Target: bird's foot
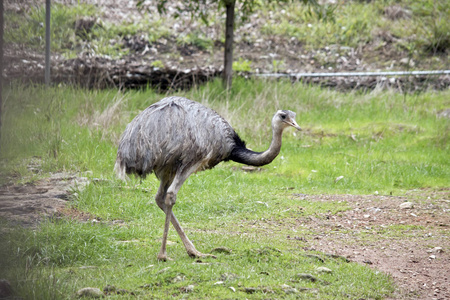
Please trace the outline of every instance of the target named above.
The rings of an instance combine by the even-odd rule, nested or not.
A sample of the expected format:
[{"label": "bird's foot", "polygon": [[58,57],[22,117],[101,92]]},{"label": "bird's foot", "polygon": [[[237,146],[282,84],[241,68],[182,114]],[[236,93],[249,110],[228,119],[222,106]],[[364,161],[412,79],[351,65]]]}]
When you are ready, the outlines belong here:
[{"label": "bird's foot", "polygon": [[188,251],[188,255],[193,258],[205,258],[210,257],[216,259],[214,258],[218,258],[214,255],[210,254],[205,254],[200,252],[196,250],[194,251]]},{"label": "bird's foot", "polygon": [[160,261],[171,261],[173,260],[166,255],[167,254],[160,254],[162,253],[158,254],[157,259]]}]

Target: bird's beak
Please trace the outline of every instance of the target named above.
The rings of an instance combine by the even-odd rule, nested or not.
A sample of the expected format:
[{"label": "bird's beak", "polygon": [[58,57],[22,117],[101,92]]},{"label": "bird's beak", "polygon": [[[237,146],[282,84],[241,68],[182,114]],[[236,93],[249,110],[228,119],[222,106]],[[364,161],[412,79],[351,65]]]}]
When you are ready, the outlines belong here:
[{"label": "bird's beak", "polygon": [[302,130],[300,126],[297,124],[295,120],[291,120],[291,122],[287,123],[290,125],[300,131]]}]

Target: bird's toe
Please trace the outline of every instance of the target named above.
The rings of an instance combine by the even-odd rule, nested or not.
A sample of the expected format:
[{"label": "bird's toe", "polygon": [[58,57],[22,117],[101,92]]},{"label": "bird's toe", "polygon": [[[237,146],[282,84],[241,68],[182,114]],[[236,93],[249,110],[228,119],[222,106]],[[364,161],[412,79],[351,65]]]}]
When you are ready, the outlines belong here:
[{"label": "bird's toe", "polygon": [[198,251],[193,252],[188,253],[190,257],[195,258],[205,258],[209,257],[214,258],[218,258],[214,255],[210,254],[205,254]]},{"label": "bird's toe", "polygon": [[161,261],[165,261],[163,262],[167,261],[171,261],[173,260],[166,255],[161,255],[160,253],[157,257],[158,260]]}]

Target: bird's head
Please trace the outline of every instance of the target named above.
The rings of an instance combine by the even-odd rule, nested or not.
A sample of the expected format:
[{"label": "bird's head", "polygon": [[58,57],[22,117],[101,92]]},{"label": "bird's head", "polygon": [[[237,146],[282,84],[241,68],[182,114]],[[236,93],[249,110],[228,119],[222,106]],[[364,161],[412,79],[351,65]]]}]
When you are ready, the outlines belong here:
[{"label": "bird's head", "polygon": [[275,114],[272,120],[272,125],[274,128],[278,128],[282,130],[284,130],[286,127],[291,126],[297,129],[297,130],[301,130],[301,128],[297,123],[295,119],[296,115],[297,114],[293,112],[288,110],[278,110]]}]

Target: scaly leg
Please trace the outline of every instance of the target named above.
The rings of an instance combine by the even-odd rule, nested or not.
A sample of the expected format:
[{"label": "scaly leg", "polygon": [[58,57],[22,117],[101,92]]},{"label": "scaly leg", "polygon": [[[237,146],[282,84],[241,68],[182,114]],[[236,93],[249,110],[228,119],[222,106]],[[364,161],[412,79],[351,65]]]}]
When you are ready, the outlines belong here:
[{"label": "scaly leg", "polygon": [[165,212],[166,216],[165,221],[164,230],[161,248],[159,253],[157,257],[158,260],[162,261],[166,261],[170,258],[167,257],[166,247],[168,234],[169,228],[170,223],[172,214],[172,206],[167,206],[166,204],[166,210]]},{"label": "scaly leg", "polygon": [[[187,252],[190,257],[215,257],[214,255],[208,254],[204,254],[198,251],[187,236],[179,223],[172,210],[173,206],[176,201],[176,195],[184,182],[192,172],[187,172],[183,175],[178,173],[172,181],[161,180],[161,183],[155,199],[159,207],[164,211],[166,215],[163,238],[160,252],[158,255],[158,259],[164,261],[168,259],[166,251],[167,238],[169,229],[169,224],[171,221],[181,239],[185,247]],[[196,169],[194,166],[191,170]]]},{"label": "scaly leg", "polygon": [[185,234],[173,212],[172,211],[171,221],[173,225],[181,239],[184,245],[189,256],[194,258],[207,257],[211,257],[216,258],[216,256],[209,254],[204,254],[198,251],[193,244],[189,239],[186,234]]}]

